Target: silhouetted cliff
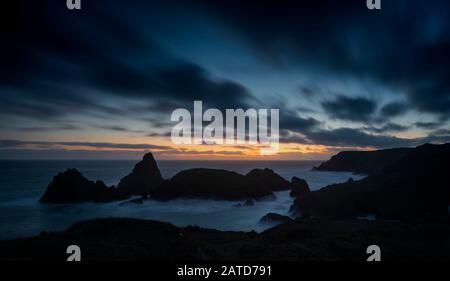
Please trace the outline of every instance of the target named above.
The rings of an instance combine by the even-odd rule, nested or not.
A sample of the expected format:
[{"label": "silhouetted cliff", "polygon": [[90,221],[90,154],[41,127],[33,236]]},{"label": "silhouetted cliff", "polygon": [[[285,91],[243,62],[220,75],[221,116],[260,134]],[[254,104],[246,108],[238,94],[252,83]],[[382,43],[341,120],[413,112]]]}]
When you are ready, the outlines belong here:
[{"label": "silhouetted cliff", "polygon": [[121,180],[117,188],[113,187],[108,187],[101,181],[94,182],[87,179],[76,169],[69,169],[63,173],[59,173],[48,186],[40,201],[44,203],[65,203],[88,202],[102,202],[126,199],[130,196],[135,195],[147,196],[151,191],[163,181],[157,165],[151,153],[144,154],[143,160],[136,164],[132,172]]},{"label": "silhouetted cliff", "polygon": [[253,179],[234,172],[212,169],[199,168],[182,171],[177,174],[169,180],[164,181],[161,185],[152,192],[151,197],[155,199],[164,200],[179,198],[207,198],[225,200],[234,200],[251,198],[274,197],[274,195],[269,187]]},{"label": "silhouetted cliff", "polygon": [[117,187],[120,193],[127,195],[138,195],[147,196],[157,187],[162,183],[163,179],[161,175],[160,171],[154,158],[151,153],[144,154],[143,160],[136,164],[132,172],[128,175],[121,179]]},{"label": "silhouetted cliff", "polygon": [[271,191],[274,191],[287,190],[291,188],[291,183],[279,175],[274,172],[273,170],[267,168],[265,169],[254,169],[247,173],[246,177],[256,182],[258,182],[262,185],[269,187]]},{"label": "silhouetted cliff", "polygon": [[102,202],[123,199],[127,198],[119,193],[115,187],[108,187],[101,181],[94,182],[87,179],[76,169],[69,169],[55,176],[47,188],[43,196],[41,197],[40,202],[47,203],[60,203],[91,202]]},{"label": "silhouetted cliff", "polygon": [[404,156],[375,174],[361,180],[339,184],[334,184],[310,193],[306,196],[300,197],[296,199],[292,208],[293,212],[305,213],[312,216],[321,217],[353,217],[371,214],[375,215],[379,218],[410,219],[428,219],[447,218],[450,201],[450,187],[448,175],[450,164],[450,144],[438,145],[427,144],[408,150]]},{"label": "silhouetted cliff", "polygon": [[340,152],[336,155],[332,156],[330,160],[324,162],[314,169],[321,171],[345,171],[363,174],[374,174],[380,172],[386,167],[397,161],[407,154],[412,149],[408,148],[395,148],[391,149],[372,151],[346,151]]},{"label": "silhouetted cliff", "polygon": [[180,198],[207,198],[223,200],[258,199],[264,198],[269,199],[275,198],[273,191],[291,189],[292,184],[270,169],[254,169],[245,176],[232,171],[209,169],[194,169],[182,171],[170,179],[164,181],[156,162],[151,153],[147,153],[140,162],[136,164],[132,172],[121,180],[117,188],[108,188],[101,182],[94,183],[85,178],[77,170],[75,174],[72,170],[55,177],[54,181],[49,185],[41,201],[48,203],[64,203],[88,201],[108,201],[124,199],[134,195],[141,195],[142,199],[133,200],[128,203],[142,203],[144,198],[150,196],[154,199],[165,200]]}]

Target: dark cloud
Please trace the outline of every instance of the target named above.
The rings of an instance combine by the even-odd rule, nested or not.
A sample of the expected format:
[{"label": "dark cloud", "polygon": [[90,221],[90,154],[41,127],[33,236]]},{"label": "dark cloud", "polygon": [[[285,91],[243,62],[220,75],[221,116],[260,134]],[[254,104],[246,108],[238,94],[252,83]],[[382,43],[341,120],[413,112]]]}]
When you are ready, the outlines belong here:
[{"label": "dark cloud", "polygon": [[428,136],[423,138],[421,141],[421,143],[449,143],[450,141],[450,131],[447,130],[446,132],[444,131],[438,131]]},{"label": "dark cloud", "polygon": [[450,130],[448,129],[440,129],[435,131],[434,130],[433,135],[436,136],[444,137],[446,136],[450,136]]},{"label": "dark cloud", "polygon": [[310,1],[306,3],[298,1],[263,1],[257,5],[252,1],[204,1],[214,15],[224,20],[253,50],[264,62],[275,67],[283,67],[287,64],[294,62],[310,65],[319,61],[342,66],[351,57],[343,40],[339,40],[340,28],[348,24],[349,16],[352,18],[360,12],[361,16],[356,17],[370,16],[364,3],[357,1],[338,2],[325,0],[327,1]]},{"label": "dark cloud", "polygon": [[301,86],[297,88],[297,93],[306,98],[311,98],[313,97],[315,93],[313,89],[309,87],[303,86]]},{"label": "dark cloud", "polygon": [[407,146],[413,146],[421,142],[416,139],[406,139],[389,136],[368,134],[358,129],[346,128],[340,128],[333,130],[322,130],[308,133],[307,137],[311,142],[331,146],[353,146],[368,147],[385,148]]},{"label": "dark cloud", "polygon": [[157,77],[149,87],[150,92],[160,93],[163,96],[170,96],[185,101],[192,102],[194,100],[202,100],[204,103],[214,107],[225,108],[247,107],[247,104],[254,99],[247,88],[240,84],[229,80],[215,79],[204,69],[195,64],[185,63],[172,68],[162,70],[157,73]]},{"label": "dark cloud", "polygon": [[[243,1],[121,1],[109,0],[85,1],[83,11],[68,11],[63,3],[36,0],[26,1],[16,0],[14,4],[19,10],[7,9],[16,14],[2,34],[0,49],[0,125],[8,125],[24,131],[55,129],[62,130],[75,130],[65,118],[73,116],[104,118],[109,121],[114,118],[136,118],[148,121],[155,130],[149,136],[167,136],[166,130],[170,124],[163,115],[178,107],[191,107],[194,99],[202,100],[206,106],[221,108],[253,107],[264,103],[241,82],[217,76],[195,60],[188,48],[179,50],[183,57],[173,54],[162,39],[172,36],[170,28],[160,29],[163,24],[178,30],[176,42],[190,41],[202,31],[188,26],[193,18],[209,28],[218,37],[222,36],[215,23],[233,39],[229,53],[224,54],[225,58],[235,56],[234,49],[245,49],[263,64],[277,71],[302,70],[322,78],[351,78],[345,81],[370,81],[376,88],[368,87],[367,92],[377,97],[395,92],[406,93],[405,101],[388,103],[377,112],[377,103],[383,104],[384,99],[371,99],[355,96],[351,92],[327,98],[321,105],[328,116],[340,120],[367,123],[362,129],[343,128],[332,130],[320,130],[321,122],[314,118],[301,116],[295,112],[281,110],[281,128],[284,141],[322,144],[334,146],[359,146],[388,147],[413,145],[421,141],[443,141],[449,135],[436,131],[427,138],[411,140],[389,136],[385,134],[407,130],[406,125],[390,123],[389,118],[400,116],[410,110],[435,114],[440,122],[419,122],[414,125],[421,129],[437,129],[439,123],[446,124],[450,117],[450,20],[450,6],[448,1],[437,0],[432,2],[413,0],[383,1],[383,11],[369,11],[362,0],[337,1],[333,0],[311,1]],[[0,146],[22,147],[28,145],[47,147],[54,145],[131,149],[170,149],[159,146],[72,142],[17,142],[0,140]],[[308,84],[297,89],[298,97],[313,100],[324,93]],[[219,43],[206,37],[201,39],[202,46],[192,53],[210,54]],[[42,126],[13,124],[9,116],[44,121]],[[102,125],[98,128],[120,132],[141,132],[120,126]],[[288,99],[284,108],[295,108],[294,100]],[[387,88],[392,91],[386,93],[375,92]]]},{"label": "dark cloud", "polygon": [[[380,128],[340,128],[332,130],[320,129],[307,130],[300,133],[293,131],[280,131],[280,143],[286,143],[309,144],[315,144],[324,145],[332,147],[344,147],[348,148],[355,147],[372,147],[380,149],[399,147],[410,147],[420,145],[424,143],[444,143],[450,141],[450,133],[446,130],[437,131],[427,137],[421,138],[415,138],[409,139],[386,135],[384,134],[392,131],[401,131],[409,129],[397,124],[387,124]],[[372,133],[365,132],[367,131]]]},{"label": "dark cloud", "polygon": [[47,127],[35,126],[30,126],[8,127],[6,128],[10,128],[14,130],[28,132],[50,131],[74,131],[83,129],[82,127],[75,125],[69,124],[65,125]]},{"label": "dark cloud", "polygon": [[444,124],[437,122],[417,122],[416,121],[415,126],[422,129],[435,129],[442,126]]},{"label": "dark cloud", "polygon": [[393,117],[400,116],[406,113],[409,109],[407,105],[407,104],[400,102],[391,102],[393,103],[389,103],[383,106],[380,111],[382,116],[388,118]]},{"label": "dark cloud", "polygon": [[[285,0],[280,2],[265,1],[256,5],[251,1],[210,1],[209,7],[212,12],[233,28],[234,32],[252,49],[263,62],[275,68],[299,67],[314,71],[342,76],[350,75],[357,78],[371,79],[377,83],[395,89],[407,90],[408,107],[446,117],[450,114],[450,74],[447,69],[450,62],[450,41],[448,35],[450,31],[450,6],[448,1],[440,0],[429,2],[414,0],[385,1],[381,12],[367,10],[365,1],[356,0],[344,1],[327,0],[302,2]],[[385,113],[398,113],[388,109]]]},{"label": "dark cloud", "polygon": [[[11,115],[48,120],[53,120],[69,114],[114,115],[134,114],[122,104],[106,105],[102,102],[112,96],[125,99],[136,99],[149,104],[157,102],[174,100],[181,105],[198,99],[213,107],[243,107],[256,100],[246,87],[236,82],[215,76],[197,64],[174,56],[153,39],[155,34],[142,29],[140,24],[131,16],[137,6],[145,5],[147,11],[157,14],[162,5],[155,3],[144,4],[139,1],[131,5],[123,5],[115,1],[98,1],[86,3],[84,9],[78,13],[67,10],[64,4],[56,5],[41,1],[34,1],[16,6],[17,18],[11,24],[15,32],[6,34],[0,47],[0,110],[3,115]],[[139,13],[136,17],[145,20],[148,15]]]},{"label": "dark cloud", "polygon": [[246,155],[241,151],[217,151],[213,150],[201,151],[185,149],[178,149],[172,151],[168,152],[173,156],[181,154],[182,155],[201,156],[206,155],[204,156],[215,155],[241,156]]},{"label": "dark cloud", "polygon": [[154,133],[150,133],[145,136],[152,137],[169,137],[171,136],[171,132],[164,132],[160,133],[152,132]]},{"label": "dark cloud", "polygon": [[299,144],[311,144],[311,142],[305,137],[299,134],[290,132],[288,131],[283,131],[281,132],[280,133],[280,140],[279,138],[280,143],[285,143],[294,144],[292,143]]},{"label": "dark cloud", "polygon": [[16,148],[22,148],[29,145],[34,145],[38,146],[42,148],[50,148],[54,146],[70,146],[74,147],[81,146],[93,148],[120,149],[152,149],[161,150],[172,149],[168,146],[163,146],[148,144],[135,144],[115,143],[93,142],[60,142],[38,141],[32,141],[10,140],[0,140],[0,148],[9,148],[7,149]]},{"label": "dark cloud", "polygon": [[119,132],[134,133],[143,133],[146,131],[140,130],[135,130],[128,128],[120,126],[94,126],[95,128],[100,129],[106,130]]},{"label": "dark cloud", "polygon": [[322,102],[322,106],[326,113],[332,118],[350,121],[361,122],[366,122],[370,121],[377,108],[377,104],[373,101],[369,99],[362,97],[349,97],[338,95],[335,100]]},{"label": "dark cloud", "polygon": [[282,110],[280,114],[280,130],[284,130],[295,131],[299,132],[304,131],[310,130],[316,127],[321,124],[320,121],[310,117],[308,118],[304,118],[299,116],[295,112],[284,110]]},{"label": "dark cloud", "polygon": [[[0,148],[0,159],[15,160],[40,160],[44,159],[49,160],[89,160],[95,159],[102,160],[127,160],[131,159],[136,160],[140,160],[145,153],[145,151],[139,150],[98,150],[94,151],[90,150],[76,150],[54,149],[37,150],[35,149],[4,149]],[[157,157],[158,157],[158,153],[152,153]],[[71,168],[70,166],[65,168]]]},{"label": "dark cloud", "polygon": [[408,147],[417,146],[426,143],[443,143],[450,142],[450,134],[443,132],[440,134],[434,134],[421,138],[412,138],[410,139],[384,135],[366,133],[360,129],[346,128],[341,128],[333,130],[320,130],[307,133],[308,142],[331,146],[356,147],[372,147],[380,149],[399,147]]},{"label": "dark cloud", "polygon": [[381,134],[393,132],[400,132],[408,130],[409,128],[410,127],[394,123],[387,123],[380,127],[369,127],[365,128],[365,130],[376,133]]}]

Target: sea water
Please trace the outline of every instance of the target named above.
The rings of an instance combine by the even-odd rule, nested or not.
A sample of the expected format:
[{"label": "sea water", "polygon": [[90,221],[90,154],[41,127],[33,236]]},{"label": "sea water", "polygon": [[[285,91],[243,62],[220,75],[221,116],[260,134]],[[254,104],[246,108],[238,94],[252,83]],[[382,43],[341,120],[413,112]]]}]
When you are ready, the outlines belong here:
[{"label": "sea water", "polygon": [[[243,201],[226,201],[191,199],[179,199],[162,202],[149,200],[140,205],[130,204],[121,205],[122,202],[97,203],[57,204],[42,204],[38,202],[54,175],[69,168],[76,168],[86,177],[91,180],[102,180],[108,185],[117,185],[121,178],[130,172],[137,161],[120,160],[98,161],[73,161],[0,161],[0,239],[6,239],[36,235],[43,231],[56,231],[65,229],[75,222],[81,220],[104,217],[126,217],[157,220],[173,223],[178,226],[196,225],[202,227],[221,230],[248,231],[252,230],[261,231],[271,226],[266,224],[258,224],[261,217],[270,212],[287,215],[293,200],[289,195],[289,191],[276,192],[277,199],[273,201],[257,201],[254,206],[238,207],[233,206]],[[164,178],[169,178],[181,170],[193,168],[211,168],[231,170],[244,174],[255,168],[271,168],[277,173],[289,180],[294,176],[306,179],[312,190],[316,190],[330,184],[344,182],[350,177],[358,179],[363,177],[345,172],[327,172],[311,171],[312,167],[317,166],[320,162],[314,161],[158,161],[159,167]]]}]

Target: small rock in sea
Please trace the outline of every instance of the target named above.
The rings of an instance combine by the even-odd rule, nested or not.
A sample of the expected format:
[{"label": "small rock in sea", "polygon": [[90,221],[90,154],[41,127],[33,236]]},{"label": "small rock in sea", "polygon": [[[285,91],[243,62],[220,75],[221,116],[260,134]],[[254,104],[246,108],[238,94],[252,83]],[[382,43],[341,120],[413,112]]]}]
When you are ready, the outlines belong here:
[{"label": "small rock in sea", "polygon": [[121,179],[117,187],[119,193],[127,196],[136,195],[147,196],[164,181],[162,177],[156,161],[151,153],[146,153],[141,161],[136,164],[133,169],[131,173]]},{"label": "small rock in sea", "polygon": [[262,217],[259,221],[259,223],[283,223],[292,221],[292,219],[288,216],[281,215],[276,213],[268,213],[268,214]]},{"label": "small rock in sea", "polygon": [[293,177],[291,181],[292,187],[290,194],[291,197],[299,197],[304,196],[310,192],[310,189],[308,184],[306,181],[306,180],[298,178],[299,177]]},{"label": "small rock in sea", "polygon": [[245,201],[243,205],[246,206],[251,206],[255,205],[255,201],[251,199],[249,199]]},{"label": "small rock in sea", "polygon": [[274,172],[273,170],[266,168],[264,169],[254,169],[249,172],[246,176],[247,178],[259,183],[260,184],[266,186],[272,191],[278,191],[287,190],[291,188],[291,186],[290,182]]}]

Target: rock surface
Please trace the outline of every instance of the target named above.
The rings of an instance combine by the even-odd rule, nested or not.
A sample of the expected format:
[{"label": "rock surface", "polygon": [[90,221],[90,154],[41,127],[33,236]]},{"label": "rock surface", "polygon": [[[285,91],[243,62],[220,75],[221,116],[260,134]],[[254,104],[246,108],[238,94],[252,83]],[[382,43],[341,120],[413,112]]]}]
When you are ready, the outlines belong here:
[{"label": "rock surface", "polygon": [[277,223],[283,223],[292,221],[292,219],[288,216],[281,215],[276,213],[268,213],[259,220],[259,223],[270,223],[268,224]]},{"label": "rock surface", "polygon": [[221,200],[229,200],[252,199],[262,198],[273,195],[270,188],[250,178],[237,173],[224,170],[199,168],[182,171],[177,174],[169,180],[164,181],[161,185],[152,192],[151,196],[153,199],[164,200],[179,198],[205,198]]},{"label": "rock surface", "polygon": [[279,175],[274,172],[273,170],[266,168],[264,169],[254,169],[247,173],[246,177],[256,182],[258,182],[262,185],[266,185],[271,191],[276,191],[287,190],[291,188],[291,183]]},{"label": "rock surface", "polygon": [[364,216],[371,213],[378,218],[384,218],[406,220],[411,220],[445,218],[449,217],[448,208],[450,204],[450,187],[448,179],[448,167],[450,167],[450,144],[438,145],[427,144],[410,150],[406,155],[378,173],[358,181],[350,181],[340,184],[334,184],[310,193],[305,197],[296,198],[291,210],[317,217],[349,217]]},{"label": "rock surface", "polygon": [[[245,199],[272,200],[276,198],[272,191],[282,190],[291,187],[290,183],[269,169],[255,169],[245,176],[231,171],[211,169],[194,169],[182,171],[170,179],[164,181],[156,162],[151,153],[147,153],[140,162],[136,164],[132,172],[121,180],[117,187],[108,188],[101,182],[94,183],[85,178],[77,170],[70,170],[55,177],[54,181],[50,184],[40,202],[53,203],[71,203],[87,201],[99,202],[125,199],[131,196],[138,195],[144,198],[150,196],[154,199],[165,200],[180,198],[205,198],[221,200],[238,200]],[[140,204],[145,200],[135,199],[123,204],[133,203]],[[250,206],[254,201],[246,201],[244,206]]]},{"label": "rock surface", "polygon": [[87,202],[102,202],[125,199],[126,197],[118,193],[116,188],[112,187],[108,187],[101,181],[94,182],[87,179],[76,169],[69,169],[55,176],[52,181],[48,186],[43,196],[40,198],[40,202],[45,203],[64,203]]},{"label": "rock surface", "polygon": [[314,169],[321,171],[343,171],[352,172],[360,174],[375,174],[380,172],[387,167],[404,157],[411,149],[409,148],[396,148],[392,149],[372,151],[346,151],[340,152],[336,155],[332,156],[331,159],[321,164]]},{"label": "rock surface", "polygon": [[117,188],[113,187],[108,187],[101,181],[94,182],[87,179],[76,169],[69,169],[63,173],[57,174],[49,185],[40,200],[43,203],[66,203],[89,202],[102,202],[126,199],[131,196],[136,195],[147,197],[151,191],[159,185],[163,180],[158,167],[151,153],[144,154],[143,160],[136,164],[132,172],[121,180]]},{"label": "rock surface", "polygon": [[240,261],[244,260],[259,261],[312,261],[335,260],[364,262],[367,258],[366,248],[376,241],[382,245],[382,261],[450,261],[450,223],[422,223],[418,224],[408,223],[373,222],[350,220],[340,221],[316,220],[298,220],[276,226],[261,233],[219,231],[192,227],[180,228],[164,222],[127,219],[100,219],[77,223],[64,232],[50,233],[32,238],[0,241],[0,260],[16,260],[65,261],[67,257],[66,250],[68,244],[82,245],[82,261]]},{"label": "rock surface", "polygon": [[163,179],[161,175],[160,171],[154,158],[151,153],[144,154],[143,160],[136,164],[132,172],[128,175],[121,179],[117,187],[118,191],[122,194],[127,196],[134,195],[140,195],[145,196],[149,195],[152,191],[162,183]]},{"label": "rock surface", "polygon": [[310,189],[308,183],[307,184],[306,180],[298,178],[299,177],[293,177],[291,181],[292,188],[290,194],[291,197],[295,197],[306,196],[310,191]]}]

